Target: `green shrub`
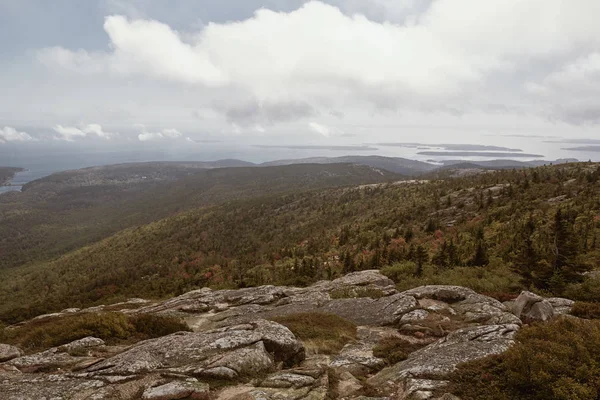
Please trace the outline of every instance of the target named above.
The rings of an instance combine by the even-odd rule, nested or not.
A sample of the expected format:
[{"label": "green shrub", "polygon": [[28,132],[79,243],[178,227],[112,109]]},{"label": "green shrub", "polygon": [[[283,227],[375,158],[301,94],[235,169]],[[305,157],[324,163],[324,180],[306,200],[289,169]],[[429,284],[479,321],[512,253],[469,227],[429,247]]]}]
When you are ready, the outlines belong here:
[{"label": "green shrub", "polygon": [[572,284],[567,286],[567,287],[562,295],[565,297],[575,300],[587,302],[596,302],[600,301],[600,280],[599,276],[594,278],[589,278],[585,280],[581,283]]},{"label": "green shrub", "polygon": [[516,344],[503,354],[477,361],[460,365],[456,372],[450,376],[452,392],[464,400],[517,400],[521,399],[542,400],[552,399],[559,400],[591,400],[600,398],[600,321],[592,321],[569,318],[562,318],[550,323],[525,327],[517,334]]},{"label": "green shrub", "polygon": [[319,354],[333,354],[338,352],[348,343],[356,339],[356,325],[352,322],[332,314],[322,313],[298,313],[282,316],[274,317],[272,320],[289,328],[305,345],[307,349]]},{"label": "green shrub", "polygon": [[4,341],[17,345],[28,351],[38,351],[62,345],[89,336],[98,337],[110,343],[122,341],[135,341],[167,335],[182,330],[189,330],[188,326],[175,318],[156,315],[142,315],[129,317],[121,313],[109,312],[89,313],[73,315],[31,322],[16,328],[3,330]]},{"label": "green shrub", "polygon": [[139,335],[142,335],[148,338],[152,338],[164,336],[181,331],[190,331],[190,328],[178,318],[151,314],[141,314],[139,315],[131,316],[129,319],[134,328],[135,332]]},{"label": "green shrub", "polygon": [[411,343],[404,339],[396,337],[389,337],[381,340],[373,349],[373,356],[384,359],[390,366],[406,359],[409,354],[424,346],[423,345]]},{"label": "green shrub", "polygon": [[571,314],[578,317],[588,319],[600,319],[600,303],[575,302],[571,310]]},{"label": "green shrub", "polygon": [[382,273],[394,281],[397,285],[398,290],[406,290],[425,285],[455,285],[468,287],[480,293],[519,293],[522,288],[519,276],[512,272],[504,265],[500,263],[496,259],[492,259],[487,267],[457,267],[441,270],[433,266],[429,265],[424,266],[422,275],[418,278],[414,273],[414,263],[399,263],[380,269]]}]

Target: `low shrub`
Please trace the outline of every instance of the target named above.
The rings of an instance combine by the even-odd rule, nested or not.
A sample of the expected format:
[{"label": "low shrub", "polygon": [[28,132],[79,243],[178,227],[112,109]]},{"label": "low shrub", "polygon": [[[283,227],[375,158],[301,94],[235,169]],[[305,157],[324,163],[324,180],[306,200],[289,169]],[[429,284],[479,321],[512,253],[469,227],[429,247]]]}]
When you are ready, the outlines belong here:
[{"label": "low shrub", "polygon": [[411,343],[404,339],[396,337],[389,337],[381,340],[373,349],[373,356],[384,359],[389,365],[393,365],[406,359],[409,354],[423,347],[423,345]]},{"label": "low shrub", "polygon": [[589,400],[600,399],[600,321],[583,320],[570,318],[561,318],[550,323],[535,325],[523,328],[516,336],[516,344],[503,354],[460,365],[449,378],[452,383],[449,389],[463,400],[517,400],[521,399],[540,400]]},{"label": "low shrub", "polygon": [[395,264],[391,266],[383,267],[380,272],[393,280],[397,285],[398,290],[402,291],[425,285],[454,285],[468,287],[480,293],[513,293],[518,294],[523,288],[520,282],[520,277],[496,259],[492,259],[487,267],[456,267],[448,269],[440,269],[431,265],[425,265],[421,276],[416,276],[414,263],[408,262]]},{"label": "low shrub", "polygon": [[2,335],[5,342],[17,345],[27,351],[39,351],[58,346],[89,336],[97,337],[111,343],[123,341],[137,341],[149,338],[162,336],[183,330],[189,330],[187,325],[175,318],[156,315],[142,315],[129,317],[122,313],[108,312],[101,313],[85,313],[31,322],[16,328],[5,328]]},{"label": "low shrub", "polygon": [[318,354],[333,354],[338,352],[348,343],[355,340],[357,327],[354,323],[332,314],[322,313],[298,313],[282,316],[274,317],[272,320],[289,328],[294,334],[299,339],[304,343],[308,350]]},{"label": "low shrub", "polygon": [[136,335],[146,338],[153,338],[165,336],[180,331],[189,331],[190,329],[186,323],[181,321],[179,318],[150,314],[141,314],[129,317],[129,320],[133,326]]},{"label": "low shrub", "polygon": [[600,303],[575,302],[571,310],[571,314],[578,317],[588,319],[600,319]]}]

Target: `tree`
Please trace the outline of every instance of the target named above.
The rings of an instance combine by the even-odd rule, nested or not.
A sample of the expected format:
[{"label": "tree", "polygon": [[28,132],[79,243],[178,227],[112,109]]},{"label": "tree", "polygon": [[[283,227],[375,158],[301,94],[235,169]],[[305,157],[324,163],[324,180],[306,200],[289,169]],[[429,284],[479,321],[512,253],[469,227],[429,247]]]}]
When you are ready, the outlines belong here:
[{"label": "tree", "polygon": [[425,249],[422,245],[418,245],[416,248],[414,255],[414,263],[415,261],[417,267],[416,270],[416,274],[418,277],[422,276],[423,272],[423,266],[429,261],[429,257],[426,250]]}]

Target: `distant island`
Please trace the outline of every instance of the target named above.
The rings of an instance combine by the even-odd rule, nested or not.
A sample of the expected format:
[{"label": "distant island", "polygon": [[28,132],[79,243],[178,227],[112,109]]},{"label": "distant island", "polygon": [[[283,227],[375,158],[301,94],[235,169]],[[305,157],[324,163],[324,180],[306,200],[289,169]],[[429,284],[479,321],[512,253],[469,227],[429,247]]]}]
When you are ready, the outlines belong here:
[{"label": "distant island", "polygon": [[508,157],[531,158],[543,158],[543,155],[516,152],[490,152],[468,151],[423,151],[418,153],[419,155],[436,156],[443,156],[466,157],[472,156],[485,157],[493,157],[504,158]]},{"label": "distant island", "polygon": [[14,176],[15,174],[24,170],[23,168],[13,167],[0,167],[0,186],[5,186],[9,185],[10,181]]},{"label": "distant island", "polygon": [[425,148],[429,149],[434,148],[441,148],[442,150],[453,151],[498,151],[519,152],[523,151],[520,149],[514,148],[510,148],[499,146],[484,145],[470,144],[435,144],[413,143],[404,143],[388,142],[386,143],[375,143],[375,145],[391,147],[421,148]]},{"label": "distant island", "polygon": [[578,151],[599,152],[600,152],[600,146],[595,146],[589,145],[591,146],[584,146],[568,148],[565,148],[562,150]]}]

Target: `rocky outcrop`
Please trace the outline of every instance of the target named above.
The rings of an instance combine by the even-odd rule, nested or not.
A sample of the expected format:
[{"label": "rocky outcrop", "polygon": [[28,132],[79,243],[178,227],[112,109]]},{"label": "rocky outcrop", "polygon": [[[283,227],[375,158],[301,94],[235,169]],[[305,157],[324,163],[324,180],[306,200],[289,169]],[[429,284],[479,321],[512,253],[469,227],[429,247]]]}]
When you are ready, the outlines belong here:
[{"label": "rocky outcrop", "polygon": [[229,327],[200,333],[182,332],[156,339],[145,341],[120,354],[92,366],[86,370],[95,374],[108,375],[137,375],[159,370],[193,376],[199,376],[229,380],[247,376],[253,376],[269,371],[277,361],[290,365],[304,359],[304,347],[286,327],[270,321],[258,320],[248,324]]},{"label": "rocky outcrop", "polygon": [[544,322],[550,320],[554,317],[554,308],[550,302],[542,297],[533,293],[524,290],[515,301],[513,305],[513,313],[525,323],[540,322],[538,321]]},{"label": "rocky outcrop", "polygon": [[[39,318],[35,321],[76,314],[111,310],[131,314],[163,314],[182,317],[194,332],[182,332],[125,346],[108,345],[101,339],[89,337],[37,353],[25,355],[17,348],[0,344],[0,392],[5,400],[30,399],[164,399],[323,399],[327,396],[355,399],[374,394],[400,399],[432,399],[446,384],[446,376],[460,363],[503,352],[512,344],[514,335],[523,323],[547,320],[558,314],[568,313],[573,304],[570,300],[557,298],[545,299],[525,291],[513,302],[504,304],[463,287],[443,285],[430,285],[399,292],[388,278],[375,271],[362,271],[331,281],[323,281],[306,288],[265,286],[235,290],[199,289],[162,302],[134,299],[117,305],[67,310]],[[274,317],[306,312],[331,313],[357,324],[357,337],[334,355],[308,354],[302,342],[287,328],[269,320]],[[396,342],[406,344],[406,354],[398,358],[390,357],[377,346]],[[453,399],[450,394],[439,399]]]},{"label": "rocky outcrop", "polygon": [[0,362],[3,362],[11,360],[18,357],[22,355],[23,353],[20,349],[14,346],[9,345],[5,344],[0,344]]}]

